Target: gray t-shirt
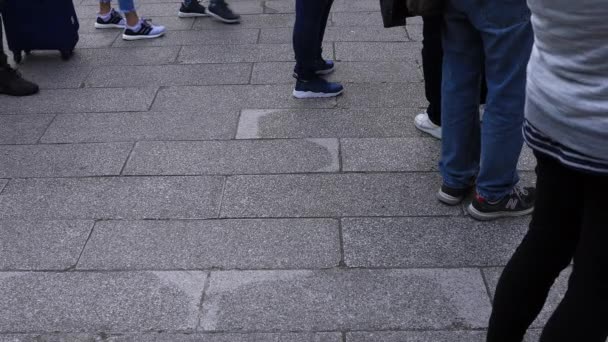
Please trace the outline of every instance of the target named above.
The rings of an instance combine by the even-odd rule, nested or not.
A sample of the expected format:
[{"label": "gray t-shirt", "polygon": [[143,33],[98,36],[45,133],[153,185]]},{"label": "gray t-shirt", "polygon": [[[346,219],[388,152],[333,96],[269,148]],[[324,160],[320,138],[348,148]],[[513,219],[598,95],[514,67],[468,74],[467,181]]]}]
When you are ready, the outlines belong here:
[{"label": "gray t-shirt", "polygon": [[527,0],[532,13],[532,22],[535,33],[535,42],[528,68],[526,119],[551,139],[583,154],[608,161],[608,0]]}]

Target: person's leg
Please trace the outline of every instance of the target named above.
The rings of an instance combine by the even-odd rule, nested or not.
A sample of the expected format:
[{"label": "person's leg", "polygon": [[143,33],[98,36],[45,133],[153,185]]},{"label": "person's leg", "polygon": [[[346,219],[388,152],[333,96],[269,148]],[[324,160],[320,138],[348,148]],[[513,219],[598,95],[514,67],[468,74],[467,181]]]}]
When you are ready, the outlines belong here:
[{"label": "person's leg", "polygon": [[326,0],[325,7],[322,13],[322,14],[320,22],[319,39],[318,38],[319,46],[319,52],[318,59],[323,59],[322,54],[322,42],[323,42],[327,24],[329,17],[332,5],[333,5],[334,0]]},{"label": "person's leg", "polygon": [[422,66],[425,85],[425,96],[429,103],[426,111],[431,122],[437,126],[441,126],[441,94],[442,72],[443,55],[442,40],[442,36],[443,16],[437,16],[423,17],[423,26],[422,57]]},{"label": "person's leg", "polygon": [[574,261],[573,271],[570,278],[568,289],[563,299],[546,325],[541,337],[540,342],[569,341],[604,342],[608,339],[608,207],[605,194],[608,190],[608,176],[594,176],[584,175],[585,182],[580,188],[584,192],[582,230]]},{"label": "person's leg", "polygon": [[524,117],[526,70],[533,42],[533,35],[530,19],[530,13],[525,0],[495,3],[495,1],[485,0],[481,6],[477,5],[476,27],[482,32],[485,54],[485,69],[488,91],[482,130],[482,138],[481,166],[477,182],[477,193],[487,201],[499,201],[509,194],[520,179],[516,170],[523,143],[522,128]]},{"label": "person's leg", "polygon": [[461,9],[466,0],[449,0],[446,5],[443,35],[443,73],[441,102],[442,114],[442,147],[440,167],[444,185],[438,195],[439,200],[447,204],[454,205],[459,203],[473,183],[478,171],[480,148],[479,93],[482,57],[482,48],[480,35],[470,22],[466,14]]},{"label": "person's leg", "polygon": [[3,41],[3,25],[2,18],[0,15],[0,94],[5,94],[13,96],[26,96],[38,93],[39,87],[35,84],[22,78],[21,75],[8,64],[8,58],[4,52]]},{"label": "person's leg", "polygon": [[562,270],[568,266],[573,256],[579,237],[583,211],[583,182],[577,173],[564,167],[557,161],[543,154],[535,153],[538,161],[537,176],[538,198],[528,233],[508,263],[501,276],[495,292],[493,311],[490,319],[487,342],[521,342],[527,330],[543,307],[551,287]]},{"label": "person's leg", "polygon": [[119,0],[119,7],[121,11],[125,16],[126,22],[126,27],[122,38],[129,41],[134,40],[159,38],[164,35],[166,31],[165,27],[157,25],[152,25],[149,20],[143,20],[139,18],[135,8],[134,0]]}]

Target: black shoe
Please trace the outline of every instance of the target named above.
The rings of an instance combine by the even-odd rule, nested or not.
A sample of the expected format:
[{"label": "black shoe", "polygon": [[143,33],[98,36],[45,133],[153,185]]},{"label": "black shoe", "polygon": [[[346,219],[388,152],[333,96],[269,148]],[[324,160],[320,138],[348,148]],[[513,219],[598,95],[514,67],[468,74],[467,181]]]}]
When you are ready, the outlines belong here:
[{"label": "black shoe", "polygon": [[441,202],[447,205],[451,205],[452,206],[460,204],[463,200],[471,191],[471,187],[460,189],[452,188],[444,184],[442,185],[437,194],[437,199]]},{"label": "black shoe", "polygon": [[39,88],[37,85],[22,78],[19,72],[7,66],[0,69],[0,94],[5,94],[13,96],[27,96],[35,94],[39,92]]},{"label": "black shoe", "polygon": [[196,0],[192,0],[189,5],[182,3],[180,9],[178,13],[178,17],[183,18],[200,17],[204,17],[209,16],[205,7]]},{"label": "black shoe", "polygon": [[325,80],[320,78],[309,80],[303,80],[299,79],[297,80],[295,88],[293,92],[293,96],[299,99],[314,98],[320,98],[335,97],[343,93],[344,89],[340,83],[329,82]]},{"label": "black shoe", "polygon": [[213,17],[225,23],[233,24],[235,23],[239,23],[241,18],[237,13],[236,15],[223,0],[219,2],[214,2],[210,4],[206,12]]},{"label": "black shoe", "polygon": [[536,197],[535,188],[532,187],[522,188],[516,185],[507,196],[496,202],[490,202],[478,195],[467,208],[470,215],[477,220],[491,220],[506,217],[514,217],[527,215],[532,213],[534,209],[534,205]]},{"label": "black shoe", "polygon": [[98,29],[110,29],[115,28],[124,29],[126,25],[126,21],[118,12],[111,8],[110,16],[108,20],[105,20],[99,16],[97,18],[94,26]]}]

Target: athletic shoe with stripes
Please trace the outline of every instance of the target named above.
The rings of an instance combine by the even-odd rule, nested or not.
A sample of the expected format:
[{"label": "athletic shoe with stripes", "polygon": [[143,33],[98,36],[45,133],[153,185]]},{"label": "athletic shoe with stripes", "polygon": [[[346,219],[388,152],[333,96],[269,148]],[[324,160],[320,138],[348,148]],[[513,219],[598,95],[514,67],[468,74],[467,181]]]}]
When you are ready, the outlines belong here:
[{"label": "athletic shoe with stripes", "polygon": [[478,194],[472,202],[466,209],[472,217],[478,220],[486,221],[506,217],[514,217],[527,215],[533,213],[536,196],[536,190],[532,187],[522,188],[517,184],[508,195],[497,201],[491,202],[485,199]]},{"label": "athletic shoe with stripes", "polygon": [[109,29],[114,28],[125,29],[126,25],[125,19],[119,13],[113,9],[111,9],[109,19],[105,20],[100,16],[97,17],[95,24],[95,28],[100,29]]},{"label": "athletic shoe with stripes", "polygon": [[151,20],[147,19],[140,19],[137,30],[127,27],[123,34],[123,39],[129,41],[147,39],[152,39],[160,37],[164,35],[166,31],[165,26],[155,26],[151,24]]}]

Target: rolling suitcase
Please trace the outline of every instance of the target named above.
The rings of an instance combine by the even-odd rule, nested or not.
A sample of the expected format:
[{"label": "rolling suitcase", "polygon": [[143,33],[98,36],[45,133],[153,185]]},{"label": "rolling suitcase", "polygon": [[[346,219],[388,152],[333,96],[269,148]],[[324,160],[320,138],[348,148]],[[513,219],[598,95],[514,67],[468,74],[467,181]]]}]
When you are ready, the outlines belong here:
[{"label": "rolling suitcase", "polygon": [[33,50],[58,50],[64,60],[69,60],[79,39],[79,24],[72,0],[4,0],[4,6],[2,12],[9,49],[13,52],[15,62],[21,63],[23,51],[28,54]]}]

